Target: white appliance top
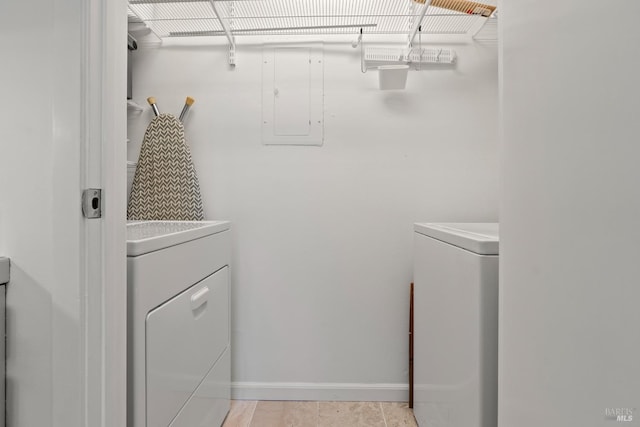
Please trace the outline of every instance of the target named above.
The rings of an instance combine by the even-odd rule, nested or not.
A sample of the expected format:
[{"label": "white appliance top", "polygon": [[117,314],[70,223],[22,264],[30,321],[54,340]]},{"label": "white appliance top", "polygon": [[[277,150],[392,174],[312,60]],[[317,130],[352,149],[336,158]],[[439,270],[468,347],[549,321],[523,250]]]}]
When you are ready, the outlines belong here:
[{"label": "white appliance top", "polygon": [[456,246],[481,255],[499,255],[499,227],[498,223],[416,223],[413,228],[416,232]]},{"label": "white appliance top", "polygon": [[134,256],[140,255],[172,246],[224,231],[230,228],[230,221],[132,221],[127,223],[127,256]]},{"label": "white appliance top", "polygon": [[10,275],[9,276],[10,270],[10,262],[8,258],[4,257],[0,257],[0,285],[8,283]]}]

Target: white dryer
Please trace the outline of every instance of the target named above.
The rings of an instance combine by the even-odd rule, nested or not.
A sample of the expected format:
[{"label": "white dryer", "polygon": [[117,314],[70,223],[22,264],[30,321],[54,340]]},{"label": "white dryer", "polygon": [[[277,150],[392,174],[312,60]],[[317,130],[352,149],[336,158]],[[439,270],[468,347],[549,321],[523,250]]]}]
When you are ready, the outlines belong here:
[{"label": "white dryer", "polygon": [[128,276],[128,406],[127,414],[129,427],[212,427],[221,425],[230,407],[230,347],[229,342],[230,292],[229,283],[230,247],[230,223],[223,221],[186,222],[171,221],[130,222],[127,226]]},{"label": "white dryer", "polygon": [[436,224],[415,224],[414,284],[414,414],[419,425],[426,427],[497,427],[498,343],[498,256],[499,252],[498,223],[440,223]]}]

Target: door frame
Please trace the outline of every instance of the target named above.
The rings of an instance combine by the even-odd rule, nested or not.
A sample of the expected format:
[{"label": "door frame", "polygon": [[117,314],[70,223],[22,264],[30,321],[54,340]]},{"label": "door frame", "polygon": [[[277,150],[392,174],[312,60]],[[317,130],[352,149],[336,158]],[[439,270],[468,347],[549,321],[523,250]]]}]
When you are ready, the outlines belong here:
[{"label": "door frame", "polygon": [[100,220],[85,219],[83,232],[84,256],[84,299],[82,321],[84,367],[83,377],[83,424],[87,426],[126,426],[127,382],[127,352],[126,225],[126,80],[127,0],[88,0],[84,4],[82,32],[84,41],[82,54],[83,98],[83,177],[82,188],[102,188],[102,216]]}]

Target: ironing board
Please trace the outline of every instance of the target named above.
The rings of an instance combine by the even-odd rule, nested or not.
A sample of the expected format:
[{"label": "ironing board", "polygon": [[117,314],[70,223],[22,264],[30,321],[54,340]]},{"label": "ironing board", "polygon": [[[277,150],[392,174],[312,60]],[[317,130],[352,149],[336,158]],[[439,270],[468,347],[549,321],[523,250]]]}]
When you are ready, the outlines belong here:
[{"label": "ironing board", "polygon": [[145,133],[128,203],[127,220],[169,220],[196,221],[205,220],[199,184],[188,145],[186,143],[183,124],[172,114],[160,114],[151,121]]}]

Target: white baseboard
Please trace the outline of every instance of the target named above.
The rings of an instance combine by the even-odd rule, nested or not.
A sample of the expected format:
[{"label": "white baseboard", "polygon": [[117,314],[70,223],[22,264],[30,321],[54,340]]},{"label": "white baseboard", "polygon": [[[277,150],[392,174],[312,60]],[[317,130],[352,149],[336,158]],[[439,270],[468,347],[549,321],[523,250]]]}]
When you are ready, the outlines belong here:
[{"label": "white baseboard", "polygon": [[408,401],[408,384],[376,384],[354,383],[294,383],[250,382],[231,382],[231,395],[233,400],[284,400],[337,401],[379,401],[402,402]]}]

